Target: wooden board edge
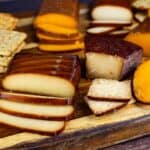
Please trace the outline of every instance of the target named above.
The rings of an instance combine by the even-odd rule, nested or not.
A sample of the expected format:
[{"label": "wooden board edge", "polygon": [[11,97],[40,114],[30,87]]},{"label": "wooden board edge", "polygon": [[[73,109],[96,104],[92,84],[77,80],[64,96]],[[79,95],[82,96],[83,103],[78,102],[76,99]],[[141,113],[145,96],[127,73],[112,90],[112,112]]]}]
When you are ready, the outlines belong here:
[{"label": "wooden board edge", "polygon": [[[121,125],[125,126],[126,122],[131,124],[132,130],[138,132],[134,134],[127,133],[129,134],[127,139],[135,136],[143,135],[143,133],[148,133],[148,135],[150,131],[150,127],[146,122],[150,122],[150,107],[146,105],[143,105],[139,104],[139,106],[136,104],[131,104],[119,110],[109,114],[102,116],[96,117],[93,115],[83,117],[72,120],[68,122],[65,129],[61,135],[52,138],[47,136],[41,136],[41,135],[24,132],[13,135],[7,136],[9,137],[0,138],[0,148],[12,147],[11,148],[18,146],[23,146],[28,145],[28,147],[33,146],[31,145],[38,144],[39,146],[43,145],[43,141],[48,142],[48,144],[52,144],[50,143],[51,139],[54,146],[54,142],[56,138],[59,143],[60,143],[72,139],[71,137],[77,137],[74,135],[78,135],[83,141],[87,139],[87,136],[90,137],[94,134],[101,132],[106,133],[109,128],[117,133],[121,127]],[[138,131],[133,128],[133,125],[136,129],[140,124],[143,124],[145,127],[143,132]],[[125,138],[123,137],[118,141],[123,140],[127,138]],[[112,132],[108,133],[107,133],[110,137],[111,133]],[[143,122],[145,122],[146,123],[144,125]],[[105,128],[109,127],[107,130]],[[76,139],[73,140],[76,141]],[[91,143],[91,141],[88,142]],[[137,123],[135,122],[138,121]],[[117,129],[116,131],[114,130]]]},{"label": "wooden board edge", "polygon": [[[104,125],[100,127],[96,127],[91,129],[83,130],[72,133],[67,133],[53,138],[45,137],[44,139],[33,142],[26,142],[15,145],[9,148],[4,149],[7,150],[16,150],[21,149],[25,146],[28,150],[30,149],[34,149],[38,148],[47,150],[50,149],[57,150],[61,149],[68,150],[72,149],[73,150],[83,150],[91,148],[91,149],[95,150],[99,148],[102,148],[110,146],[134,139],[145,135],[149,135],[150,133],[150,115],[146,115],[146,116],[118,123],[106,125]],[[108,144],[107,140],[108,141],[110,142]],[[82,148],[81,146],[82,143]]]}]

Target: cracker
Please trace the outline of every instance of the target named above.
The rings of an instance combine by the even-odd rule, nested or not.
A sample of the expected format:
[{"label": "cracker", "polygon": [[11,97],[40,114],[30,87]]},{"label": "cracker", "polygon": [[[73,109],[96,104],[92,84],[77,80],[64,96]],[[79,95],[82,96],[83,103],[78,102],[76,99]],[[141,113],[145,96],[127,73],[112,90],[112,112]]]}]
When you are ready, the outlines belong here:
[{"label": "cracker", "polygon": [[25,45],[24,41],[17,49],[15,53],[14,51],[14,55],[13,53],[12,55],[8,57],[4,56],[0,56],[0,68],[2,66],[3,67],[7,67],[13,58],[14,58],[15,54],[20,52]]},{"label": "cracker", "polygon": [[9,68],[1,66],[0,67],[0,74],[7,72],[7,69]]},{"label": "cracker", "polygon": [[14,17],[10,14],[6,13],[0,13],[0,29],[13,30],[15,28],[18,21],[18,19]]},{"label": "cracker", "polygon": [[25,39],[28,36],[24,33],[19,32],[15,31],[1,30],[0,31],[0,55],[3,56],[11,56],[17,49]]}]

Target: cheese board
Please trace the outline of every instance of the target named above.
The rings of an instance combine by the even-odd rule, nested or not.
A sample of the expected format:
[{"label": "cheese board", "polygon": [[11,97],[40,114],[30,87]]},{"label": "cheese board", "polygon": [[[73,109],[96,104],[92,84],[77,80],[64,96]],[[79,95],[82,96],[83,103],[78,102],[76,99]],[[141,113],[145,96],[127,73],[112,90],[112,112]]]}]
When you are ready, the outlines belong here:
[{"label": "cheese board", "polygon": [[[27,132],[22,129],[13,128],[6,125],[0,125],[0,149],[16,150],[21,149],[25,150],[34,149],[42,149],[49,150],[47,149],[60,150],[58,149],[65,150],[80,150],[91,149],[93,150],[100,149],[117,144],[122,142],[127,141],[150,134],[150,105],[146,105],[141,103],[137,103],[131,104],[121,109],[99,116],[92,115],[93,114],[84,100],[84,97],[88,91],[90,84],[91,86],[91,81],[86,79],[81,79],[78,90],[79,94],[76,99],[77,99],[75,106],[75,110],[74,118],[66,122],[66,125],[64,130],[61,134],[52,136],[44,135],[35,133]],[[35,31],[32,26],[33,20],[35,16],[27,14],[27,16],[23,14],[20,18],[20,22],[26,23],[22,27],[22,23],[16,30],[21,31],[28,33],[28,37],[26,40],[28,43],[25,50],[21,53],[33,53],[40,54],[37,48],[37,40],[35,35]],[[80,27],[83,32],[88,21],[85,18],[86,14],[80,15],[80,20],[82,20]],[[86,5],[81,6],[82,10],[86,9]]]}]

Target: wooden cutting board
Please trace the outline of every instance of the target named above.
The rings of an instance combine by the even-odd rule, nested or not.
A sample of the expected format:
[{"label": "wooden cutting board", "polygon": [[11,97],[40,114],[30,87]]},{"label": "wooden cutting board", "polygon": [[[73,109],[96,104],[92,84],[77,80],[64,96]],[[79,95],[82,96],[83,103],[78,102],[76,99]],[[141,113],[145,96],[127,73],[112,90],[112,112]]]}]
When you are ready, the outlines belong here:
[{"label": "wooden cutting board", "polygon": [[[59,135],[53,137],[47,136],[31,133],[25,132],[21,130],[2,125],[0,125],[0,149],[21,150],[37,149],[50,150],[95,150],[99,148],[102,148],[116,144],[150,134],[150,105],[145,105],[136,103],[115,111],[102,116],[97,117],[92,114],[88,107],[83,100],[83,96],[87,91],[91,81],[89,81],[82,79],[79,87],[79,91],[80,95],[77,101],[75,117],[73,120],[67,122],[65,130]],[[31,43],[27,46],[34,46],[34,42],[36,42],[35,35],[33,29],[30,25],[33,18],[27,18],[21,23],[28,22],[24,27],[18,28],[18,30],[27,32],[29,36],[26,42]],[[27,49],[28,52],[37,52],[37,48],[33,48],[31,49]],[[83,28],[87,22],[83,20],[81,27],[83,31],[85,29]]]},{"label": "wooden cutting board", "polygon": [[[67,122],[65,130],[60,135],[52,137],[36,134],[26,132],[8,127],[4,126],[0,126],[0,149],[20,150],[25,149],[27,150],[32,149],[56,150],[89,150],[87,149],[95,150],[99,148],[103,148],[109,146],[125,141],[129,140],[146,135],[150,134],[150,106],[146,105],[136,104],[132,104],[115,112],[102,116],[96,117],[92,114],[80,117]],[[80,102],[80,111],[78,115],[83,115],[88,112],[83,112],[87,109],[82,102]]]}]

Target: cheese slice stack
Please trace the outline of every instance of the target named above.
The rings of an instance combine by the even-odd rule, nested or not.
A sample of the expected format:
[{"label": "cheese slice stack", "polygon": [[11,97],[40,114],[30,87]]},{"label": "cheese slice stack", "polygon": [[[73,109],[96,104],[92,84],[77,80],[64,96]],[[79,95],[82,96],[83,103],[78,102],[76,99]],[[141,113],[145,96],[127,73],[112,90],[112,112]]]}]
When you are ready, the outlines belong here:
[{"label": "cheese slice stack", "polygon": [[94,79],[90,87],[87,95],[85,98],[85,100],[90,108],[94,114],[99,115],[101,115],[114,110],[122,107],[128,104],[132,96],[131,91],[131,85],[130,81],[120,81],[104,79]]},{"label": "cheese slice stack", "polygon": [[124,36],[129,33],[125,30],[124,31],[124,27],[129,25],[132,24],[133,16],[130,6],[129,1],[125,0],[118,0],[120,1],[112,0],[97,0],[93,1],[93,8],[91,12],[92,19],[93,19],[90,23],[89,27],[87,31],[88,34],[91,34],[96,36],[101,35],[107,35],[115,37],[124,37]]},{"label": "cheese slice stack", "polygon": [[[1,114],[7,116],[6,120],[4,118],[0,119],[1,122],[1,123],[6,124],[30,131],[48,134],[55,134],[60,132],[64,127],[65,121],[71,118],[74,112],[74,106],[76,91],[80,78],[80,67],[78,58],[75,56],[67,56],[40,54],[17,54],[12,62],[9,70],[4,78],[2,82],[3,90],[1,91],[0,110],[0,118],[1,118]],[[13,120],[23,121],[22,125],[16,122],[14,124]],[[42,130],[42,122],[44,125]],[[53,124],[48,128],[49,124]],[[28,125],[32,123],[31,127]],[[13,118],[10,120],[7,118]]]},{"label": "cheese slice stack", "polygon": [[80,51],[84,49],[83,35],[79,32],[78,27],[78,0],[73,1],[67,0],[57,0],[53,1],[45,0],[42,4],[39,14],[35,20],[34,24],[37,31],[37,38],[38,36],[40,42],[39,47],[40,51],[41,50],[52,52],[65,52]]}]

